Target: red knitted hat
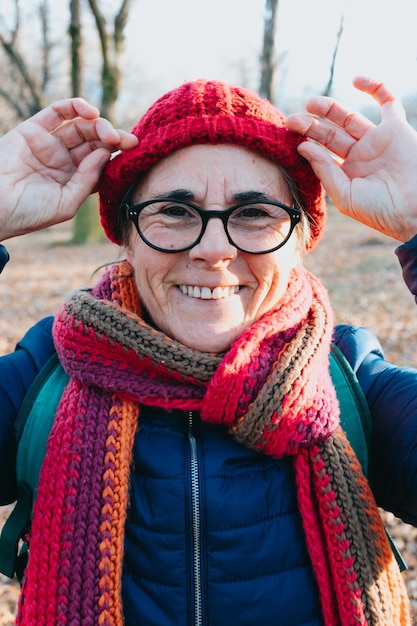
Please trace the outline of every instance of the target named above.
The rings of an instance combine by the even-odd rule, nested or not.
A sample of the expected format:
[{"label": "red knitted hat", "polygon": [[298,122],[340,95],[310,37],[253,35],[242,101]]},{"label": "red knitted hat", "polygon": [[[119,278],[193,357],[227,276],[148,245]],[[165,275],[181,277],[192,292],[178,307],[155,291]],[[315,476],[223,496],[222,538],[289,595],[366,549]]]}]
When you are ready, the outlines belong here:
[{"label": "red knitted hat", "polygon": [[134,182],[139,173],[148,170],[159,161],[174,151],[195,144],[233,144],[245,147],[273,160],[285,169],[298,186],[302,203],[311,223],[311,248],[315,245],[324,228],[326,213],[325,201],[323,188],[306,160],[299,156],[296,148],[304,138],[286,129],[284,115],[268,101],[248,89],[229,85],[219,81],[199,80],[186,83],[164,95],[155,102],[131,130],[139,139],[139,145],[131,150],[120,152],[107,163],[99,182],[100,211],[101,221],[106,234],[111,241],[120,244],[121,237],[118,224],[118,210],[123,197]]}]

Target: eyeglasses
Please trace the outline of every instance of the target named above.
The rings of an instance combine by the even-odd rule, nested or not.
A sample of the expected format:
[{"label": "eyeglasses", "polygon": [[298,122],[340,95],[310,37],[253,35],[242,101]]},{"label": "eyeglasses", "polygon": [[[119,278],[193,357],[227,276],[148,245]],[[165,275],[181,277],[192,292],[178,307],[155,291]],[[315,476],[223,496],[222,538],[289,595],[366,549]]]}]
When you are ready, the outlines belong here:
[{"label": "eyeglasses", "polygon": [[166,197],[155,200],[150,200],[137,204],[130,204],[127,200],[122,207],[126,212],[128,218],[133,222],[140,237],[147,245],[156,250],[169,253],[183,252],[192,248],[200,242],[206,230],[209,220],[215,218],[222,221],[228,241],[240,251],[252,254],[265,254],[276,251],[288,241],[295,227],[301,220],[301,210],[274,201],[244,202],[236,204],[225,210],[205,210],[191,202]]}]

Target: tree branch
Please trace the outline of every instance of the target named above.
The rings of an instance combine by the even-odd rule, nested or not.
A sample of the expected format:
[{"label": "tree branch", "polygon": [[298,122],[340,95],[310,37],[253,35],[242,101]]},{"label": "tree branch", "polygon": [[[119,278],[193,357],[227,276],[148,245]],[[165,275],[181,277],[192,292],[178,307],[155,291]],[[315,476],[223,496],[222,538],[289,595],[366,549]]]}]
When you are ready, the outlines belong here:
[{"label": "tree branch", "polygon": [[114,36],[115,46],[118,51],[124,42],[124,31],[127,23],[128,17],[132,2],[132,0],[123,0],[121,5],[119,11],[115,17],[114,24]]},{"label": "tree branch", "polygon": [[100,42],[103,56],[103,59],[107,61],[108,59],[108,49],[106,21],[104,16],[100,10],[96,0],[87,0],[93,14],[95,20]]},{"label": "tree branch", "polygon": [[5,90],[0,87],[0,97],[3,98],[16,113],[19,120],[21,120],[27,117],[26,113],[20,105],[20,102],[18,102],[10,96],[10,92]]},{"label": "tree branch", "polygon": [[12,42],[7,42],[0,33],[0,42],[12,63],[17,69],[24,83],[28,88],[31,94],[33,101],[32,109],[34,113],[43,107],[43,97],[35,82],[31,77],[24,61],[18,50],[14,47]]},{"label": "tree branch", "polygon": [[328,83],[323,91],[322,95],[329,96],[331,92],[333,83],[336,60],[340,44],[341,38],[343,34],[344,28],[344,13],[342,13],[338,31],[336,41],[335,47],[333,51],[332,60],[330,68],[330,73]]}]

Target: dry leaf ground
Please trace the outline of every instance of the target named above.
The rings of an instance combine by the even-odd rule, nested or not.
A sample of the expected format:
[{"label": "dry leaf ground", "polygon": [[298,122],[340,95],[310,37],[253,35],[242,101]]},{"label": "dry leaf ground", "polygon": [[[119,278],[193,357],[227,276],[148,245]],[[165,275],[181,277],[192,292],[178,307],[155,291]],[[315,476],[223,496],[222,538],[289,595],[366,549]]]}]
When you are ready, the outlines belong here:
[{"label": "dry leaf ground", "polygon": [[[412,297],[402,282],[398,261],[394,254],[395,242],[341,216],[334,209],[330,211],[327,231],[318,249],[311,254],[307,262],[309,268],[322,278],[330,293],[337,322],[366,326],[372,328],[379,338],[389,359],[402,364],[417,367],[417,311]],[[0,322],[0,353],[10,351],[26,329],[43,316],[54,313],[69,290],[94,283],[93,271],[106,262],[118,258],[118,249],[108,243],[77,246],[66,245],[70,235],[70,226],[61,226],[6,242],[12,259],[0,278],[0,297],[2,304],[2,314]],[[387,525],[410,568],[405,575],[417,625],[417,530],[388,514],[383,513]],[[17,583],[1,577],[0,582],[0,626],[9,626],[13,623],[18,591]]]}]

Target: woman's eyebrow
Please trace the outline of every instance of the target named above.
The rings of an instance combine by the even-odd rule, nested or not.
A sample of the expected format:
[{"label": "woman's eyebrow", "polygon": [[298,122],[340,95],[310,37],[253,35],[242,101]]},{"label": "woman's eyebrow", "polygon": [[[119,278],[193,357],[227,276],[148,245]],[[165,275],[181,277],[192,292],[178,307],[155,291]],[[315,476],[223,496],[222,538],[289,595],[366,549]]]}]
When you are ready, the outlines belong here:
[{"label": "woman's eyebrow", "polygon": [[181,188],[177,189],[171,190],[165,192],[152,195],[152,200],[157,200],[163,198],[170,198],[174,200],[188,200],[190,201],[195,200],[195,194],[189,190]]},{"label": "woman's eyebrow", "polygon": [[253,202],[264,202],[275,201],[276,199],[263,192],[256,191],[252,190],[245,191],[239,192],[233,194],[232,198],[234,202],[246,202],[244,201]]},{"label": "woman's eyebrow", "polygon": [[[252,190],[243,191],[234,193],[231,197],[231,202],[235,203],[242,202],[263,202],[276,201],[276,199],[263,192]],[[165,192],[159,193],[152,195],[151,199],[156,200],[164,198],[169,198],[173,200],[182,201],[180,200],[196,201],[196,195],[190,190],[183,188],[177,188],[179,189],[168,190]]]}]

